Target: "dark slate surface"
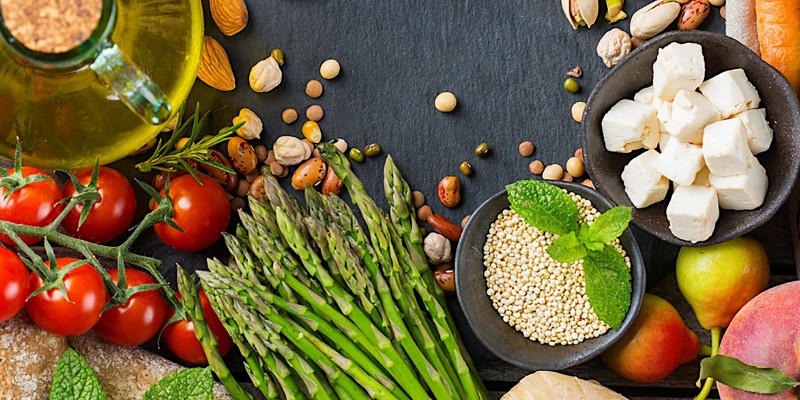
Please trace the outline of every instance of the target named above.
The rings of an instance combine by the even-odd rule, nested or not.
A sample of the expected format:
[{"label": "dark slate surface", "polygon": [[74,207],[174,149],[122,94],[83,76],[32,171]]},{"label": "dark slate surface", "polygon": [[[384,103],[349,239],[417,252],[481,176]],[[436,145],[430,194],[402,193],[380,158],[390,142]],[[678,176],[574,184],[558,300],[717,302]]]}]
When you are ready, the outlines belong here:
[{"label": "dark slate surface", "polygon": [[[385,153],[354,167],[370,193],[383,205],[382,174],[384,154],[391,153],[414,189],[424,192],[435,212],[457,221],[510,182],[531,177],[527,164],[534,159],[563,165],[579,146],[580,126],[571,119],[570,108],[575,101],[585,101],[594,84],[608,71],[594,51],[598,40],[611,26],[601,18],[593,28],[571,29],[557,0],[458,1],[365,1],[279,0],[266,2],[249,0],[250,20],[246,29],[233,37],[223,36],[213,23],[206,5],[206,33],[218,39],[227,50],[238,82],[235,92],[221,93],[198,81],[188,102],[213,111],[209,133],[228,125],[241,107],[252,108],[264,122],[263,142],[269,146],[281,135],[299,135],[306,106],[319,103],[326,113],[320,124],[325,139],[345,138],[348,143],[361,147],[372,142],[380,143]],[[283,83],[270,93],[257,94],[248,87],[249,68],[277,47],[286,54]],[[225,256],[220,244],[198,254],[181,254],[168,249],[150,234],[138,242],[138,251],[160,257],[168,267],[176,262],[192,269],[205,267],[205,256]],[[459,175],[458,166],[464,160],[471,162],[476,175],[462,179],[463,204],[452,210],[445,209],[436,198],[436,185],[444,175]],[[653,250],[654,241],[639,233],[643,254],[661,262],[649,272],[652,281],[671,267],[673,249]],[[495,360],[473,338],[453,297],[450,302],[468,346],[479,365]],[[433,100],[440,91],[453,91],[460,102],[455,112],[443,115],[434,109]],[[562,89],[565,73],[577,65],[583,68],[580,93],[572,94]],[[319,77],[319,64],[331,57],[340,61],[343,73],[331,82]],[[319,79],[324,85],[324,96],[313,101],[303,93],[307,80]],[[292,106],[302,115],[299,122],[287,127],[280,119],[282,109]],[[523,159],[516,150],[522,140],[533,140],[537,149],[533,158]],[[722,31],[724,23],[715,7],[702,29]],[[483,140],[494,149],[489,157],[479,160],[472,151]],[[649,2],[642,0],[629,0],[624,8],[630,14]],[[628,19],[614,26],[628,30]],[[167,270],[167,277],[174,280],[174,270]]]}]

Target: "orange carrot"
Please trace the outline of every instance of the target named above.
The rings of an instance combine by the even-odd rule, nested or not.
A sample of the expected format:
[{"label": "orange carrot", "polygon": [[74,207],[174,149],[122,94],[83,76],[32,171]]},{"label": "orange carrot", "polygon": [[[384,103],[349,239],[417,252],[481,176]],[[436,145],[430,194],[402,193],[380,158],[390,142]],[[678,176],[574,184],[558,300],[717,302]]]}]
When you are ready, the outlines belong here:
[{"label": "orange carrot", "polygon": [[759,38],[761,55],[764,60],[785,75],[798,94],[800,94],[800,0],[756,0],[757,29]]}]

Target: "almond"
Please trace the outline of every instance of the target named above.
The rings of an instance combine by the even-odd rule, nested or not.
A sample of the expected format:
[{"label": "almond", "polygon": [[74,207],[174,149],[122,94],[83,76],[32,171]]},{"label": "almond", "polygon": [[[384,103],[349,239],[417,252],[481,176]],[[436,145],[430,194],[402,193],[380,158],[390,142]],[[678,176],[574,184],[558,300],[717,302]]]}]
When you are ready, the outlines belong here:
[{"label": "almond", "polygon": [[214,21],[222,33],[228,36],[232,36],[241,31],[245,28],[248,22],[249,14],[244,0],[209,0],[209,7]]},{"label": "almond", "polygon": [[197,75],[200,80],[212,87],[222,91],[230,91],[236,88],[235,79],[229,59],[226,52],[220,43],[211,37],[205,35],[204,39],[201,57]]}]

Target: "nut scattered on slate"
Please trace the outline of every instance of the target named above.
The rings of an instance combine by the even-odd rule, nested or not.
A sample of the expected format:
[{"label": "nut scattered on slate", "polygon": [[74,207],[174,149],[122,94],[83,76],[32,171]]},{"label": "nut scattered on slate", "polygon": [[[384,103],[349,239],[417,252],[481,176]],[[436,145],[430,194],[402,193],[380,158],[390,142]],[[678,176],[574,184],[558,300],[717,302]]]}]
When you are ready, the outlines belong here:
[{"label": "nut scattered on slate", "polygon": [[257,158],[259,162],[263,162],[267,159],[269,152],[265,145],[261,144],[259,144],[253,147],[256,153]]},{"label": "nut scattered on slate", "polygon": [[578,177],[582,176],[585,170],[584,162],[580,159],[576,157],[572,157],[567,161],[566,166],[567,172],[574,177]]},{"label": "nut scattered on slate", "polygon": [[311,121],[319,122],[324,116],[324,111],[321,106],[317,105],[312,105],[307,108],[306,113],[306,117]]},{"label": "nut scattered on slate", "polygon": [[317,80],[311,80],[307,83],[305,91],[308,96],[313,99],[319,98],[323,92],[323,87],[321,83]]},{"label": "nut scattered on slate", "polygon": [[349,155],[352,160],[359,163],[364,161],[364,155],[361,150],[355,147],[351,147],[349,151]]},{"label": "nut scattered on slate", "polygon": [[552,164],[547,166],[544,170],[542,174],[543,179],[548,180],[561,180],[563,176],[564,172],[562,167],[557,164]]},{"label": "nut scattered on slate", "polygon": [[488,144],[484,142],[483,142],[478,145],[474,151],[475,154],[479,157],[484,157],[488,155],[490,151],[490,148]]},{"label": "nut scattered on slate", "polygon": [[519,152],[521,156],[526,158],[532,156],[535,150],[535,148],[534,144],[530,141],[524,141],[519,144],[518,149]]},{"label": "nut scattered on slate", "polygon": [[435,99],[435,108],[439,111],[445,113],[450,112],[454,110],[457,104],[457,100],[454,94],[450,92],[441,92]]},{"label": "nut scattered on slate", "polygon": [[415,208],[418,209],[424,205],[425,203],[425,196],[422,192],[418,191],[413,191],[412,194],[412,203]]},{"label": "nut scattered on slate", "polygon": [[417,214],[419,220],[423,221],[427,221],[428,217],[432,214],[432,210],[430,206],[424,205],[418,209]]},{"label": "nut scattered on slate", "polygon": [[296,110],[291,108],[286,108],[282,113],[282,118],[283,122],[287,124],[291,124],[297,121],[298,117],[298,114]]},{"label": "nut scattered on slate", "polygon": [[573,182],[573,176],[568,173],[565,173],[562,178],[561,180],[567,182]]},{"label": "nut scattered on slate", "polygon": [[325,79],[330,80],[336,78],[339,74],[341,69],[340,65],[338,61],[334,59],[328,59],[321,64],[320,71],[320,75]]},{"label": "nut scattered on slate", "polygon": [[364,150],[364,154],[369,157],[377,156],[381,152],[381,148],[379,144],[377,143],[372,143],[365,146]]},{"label": "nut scattered on slate", "polygon": [[464,228],[469,220],[471,216],[471,214],[468,214],[462,219],[461,224],[462,228]]},{"label": "nut scattered on slate", "polygon": [[578,102],[574,103],[571,109],[572,118],[577,122],[580,123],[582,122],[582,117],[586,106],[586,102]]},{"label": "nut scattered on slate", "polygon": [[468,176],[472,175],[473,171],[473,169],[470,163],[466,161],[463,161],[459,166],[460,171],[464,176]]},{"label": "nut scattered on slate", "polygon": [[540,160],[535,160],[529,164],[529,171],[533,174],[538,175],[542,174],[545,168],[543,164]]}]

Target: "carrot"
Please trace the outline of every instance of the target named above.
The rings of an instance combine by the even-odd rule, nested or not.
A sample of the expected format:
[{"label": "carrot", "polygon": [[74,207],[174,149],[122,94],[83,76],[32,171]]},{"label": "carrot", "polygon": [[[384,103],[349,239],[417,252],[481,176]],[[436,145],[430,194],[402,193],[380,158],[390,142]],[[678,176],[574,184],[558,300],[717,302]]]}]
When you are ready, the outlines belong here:
[{"label": "carrot", "polygon": [[800,0],[756,0],[755,4],[757,19],[757,28],[762,58],[768,63],[784,74],[799,95],[800,93]]}]

